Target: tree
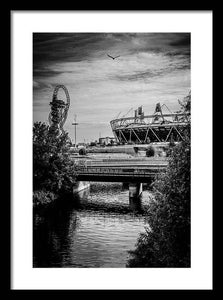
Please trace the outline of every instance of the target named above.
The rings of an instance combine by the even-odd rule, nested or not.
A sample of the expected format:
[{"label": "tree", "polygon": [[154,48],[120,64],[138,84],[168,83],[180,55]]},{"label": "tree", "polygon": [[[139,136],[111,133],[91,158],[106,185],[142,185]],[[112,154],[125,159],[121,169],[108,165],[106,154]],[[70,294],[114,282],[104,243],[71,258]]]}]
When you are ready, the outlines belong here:
[{"label": "tree", "polygon": [[190,114],[191,108],[191,91],[189,91],[188,95],[185,97],[184,97],[182,101],[178,100],[179,103],[181,107],[181,112],[189,112]]},{"label": "tree", "polygon": [[49,128],[46,124],[39,122],[35,122],[33,128],[33,186],[34,190],[44,190],[52,192],[58,195],[68,194],[72,193],[72,188],[75,181],[75,168],[73,163],[69,156],[68,152],[69,148],[70,140],[67,133],[63,133],[58,137],[53,136],[55,135],[49,133]]},{"label": "tree", "polygon": [[148,212],[147,220],[149,224],[149,228],[138,240],[136,249],[130,252],[132,257],[129,261],[128,266],[133,267],[190,267],[190,145],[188,140],[174,147],[166,174],[160,175],[154,183],[153,188],[155,199],[152,203]]},{"label": "tree", "polygon": [[148,146],[148,148],[146,150],[146,155],[147,157],[151,157],[155,155],[155,151],[154,147],[150,146]]},{"label": "tree", "polygon": [[86,149],[84,148],[80,148],[79,153],[79,155],[86,155],[87,153]]}]

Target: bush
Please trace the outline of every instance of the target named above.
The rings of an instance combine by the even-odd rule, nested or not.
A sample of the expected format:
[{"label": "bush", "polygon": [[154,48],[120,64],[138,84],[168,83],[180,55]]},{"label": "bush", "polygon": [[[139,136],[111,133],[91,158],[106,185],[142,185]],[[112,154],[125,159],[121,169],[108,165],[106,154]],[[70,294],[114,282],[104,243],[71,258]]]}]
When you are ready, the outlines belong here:
[{"label": "bush", "polygon": [[79,151],[79,155],[86,155],[86,153],[87,153],[85,148],[81,148]]},{"label": "bush", "polygon": [[33,196],[33,203],[34,207],[36,207],[45,206],[53,203],[57,198],[57,196],[53,193],[48,191],[40,190],[36,190],[38,191],[34,191]]},{"label": "bush", "polygon": [[165,174],[159,176],[153,184],[153,190],[155,197],[155,201],[151,203],[148,213],[148,217],[149,228],[145,233],[141,234],[137,242],[136,249],[130,252],[130,258],[127,265],[129,267],[190,267],[190,142],[189,138],[173,148],[170,159],[169,166]]},{"label": "bush", "polygon": [[34,191],[39,190],[43,190],[47,192],[51,192],[57,195],[61,195],[65,193],[72,193],[73,184],[75,183],[75,169],[73,161],[69,157],[69,153],[68,155],[70,144],[69,146],[70,141],[67,133],[64,133],[57,137],[49,133],[49,128],[46,124],[39,122],[35,122],[33,129],[33,185]]},{"label": "bush", "polygon": [[155,155],[155,151],[154,147],[150,146],[149,146],[146,151],[146,155],[147,157],[151,157]]}]

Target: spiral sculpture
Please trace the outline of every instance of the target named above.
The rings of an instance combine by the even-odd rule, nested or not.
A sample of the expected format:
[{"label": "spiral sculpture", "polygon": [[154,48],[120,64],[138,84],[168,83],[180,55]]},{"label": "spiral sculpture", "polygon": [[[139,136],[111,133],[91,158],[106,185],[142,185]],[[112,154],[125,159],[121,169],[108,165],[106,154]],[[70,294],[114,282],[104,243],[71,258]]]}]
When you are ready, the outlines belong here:
[{"label": "spiral sculpture", "polygon": [[[67,88],[63,85],[57,85],[54,90],[53,95],[52,102],[50,102],[51,110],[49,114],[49,118],[50,131],[57,136],[64,132],[63,126],[67,118],[69,106],[70,106],[70,99],[69,94]],[[59,89],[63,89],[65,93],[66,98],[66,102],[57,98]]]}]

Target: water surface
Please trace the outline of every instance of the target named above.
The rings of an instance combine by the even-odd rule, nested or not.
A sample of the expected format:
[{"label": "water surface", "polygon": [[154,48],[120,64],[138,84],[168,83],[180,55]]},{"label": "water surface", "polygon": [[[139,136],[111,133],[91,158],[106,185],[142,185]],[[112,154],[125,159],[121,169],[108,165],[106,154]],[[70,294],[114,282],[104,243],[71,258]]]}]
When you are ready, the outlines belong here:
[{"label": "water surface", "polygon": [[33,245],[34,267],[71,267],[116,268],[125,267],[129,256],[128,251],[134,249],[139,233],[144,231],[145,226],[149,226],[145,221],[145,212],[148,207],[151,195],[149,191],[144,191],[140,206],[137,211],[133,211],[129,204],[128,189],[123,188],[122,184],[116,183],[91,183],[90,189],[84,191],[74,198],[73,202],[68,201],[46,211],[34,212],[34,228]]}]

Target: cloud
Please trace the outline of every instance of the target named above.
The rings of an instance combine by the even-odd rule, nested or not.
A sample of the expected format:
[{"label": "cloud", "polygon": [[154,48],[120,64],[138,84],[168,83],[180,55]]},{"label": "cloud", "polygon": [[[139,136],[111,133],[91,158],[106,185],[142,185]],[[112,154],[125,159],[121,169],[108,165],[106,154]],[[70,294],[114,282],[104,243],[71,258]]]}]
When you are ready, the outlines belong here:
[{"label": "cloud", "polygon": [[[71,125],[75,113],[80,121],[79,132],[90,138],[95,131],[95,137],[98,137],[98,129],[106,128],[104,134],[110,134],[110,127],[109,122],[121,111],[125,114],[131,107],[135,109],[139,105],[143,105],[147,113],[154,111],[154,106],[157,102],[166,103],[174,110],[178,99],[186,95],[190,89],[190,39],[187,33],[58,33],[34,33],[33,38],[33,97],[34,120],[46,120],[49,113],[49,103],[52,98],[54,88],[58,83],[66,86],[70,95],[71,101],[68,118],[64,126],[70,131],[74,130]],[[120,55],[119,59],[113,60],[107,57],[107,53],[114,55]],[[92,130],[86,129],[92,126]]]},{"label": "cloud", "polygon": [[70,33],[64,33],[60,34],[56,33],[49,34],[43,33],[34,33],[33,38],[33,48],[34,64],[34,68],[46,62],[50,63],[54,62],[69,61],[76,62],[84,60],[88,60],[95,56],[98,51],[102,49],[106,46],[106,48],[112,43],[104,34],[100,34],[94,33],[93,34],[87,33],[76,34]]},{"label": "cloud", "polygon": [[50,77],[59,75],[65,73],[72,73],[71,71],[63,70],[65,71],[59,70],[58,70],[54,67],[55,68],[49,67],[45,67],[43,66],[39,68],[35,68],[33,71],[33,76],[36,77]]},{"label": "cloud", "polygon": [[136,72],[132,74],[118,75],[115,76],[116,79],[120,80],[135,81],[147,79],[160,76],[164,74],[162,70],[160,69],[155,71],[149,70],[141,72]]},{"label": "cloud", "polygon": [[124,55],[144,51],[163,52],[172,51],[181,48],[180,51],[187,51],[190,47],[190,34],[178,33],[99,33],[33,33],[33,44],[34,68],[43,63],[48,63],[66,61],[75,61],[90,60],[95,58],[99,58],[102,52],[112,51],[119,52]]},{"label": "cloud", "polygon": [[191,39],[190,34],[188,33],[181,34],[183,33],[181,33],[178,37],[176,33],[177,38],[175,40],[171,41],[170,40],[170,44],[171,46],[184,47],[190,47]]},{"label": "cloud", "polygon": [[40,85],[37,81],[33,81],[33,88],[39,88],[40,86]]},{"label": "cloud", "polygon": [[36,90],[43,90],[41,91],[48,89],[46,90],[52,89],[52,85],[50,83],[46,83],[39,81],[35,81],[34,79],[33,84],[33,89]]}]

